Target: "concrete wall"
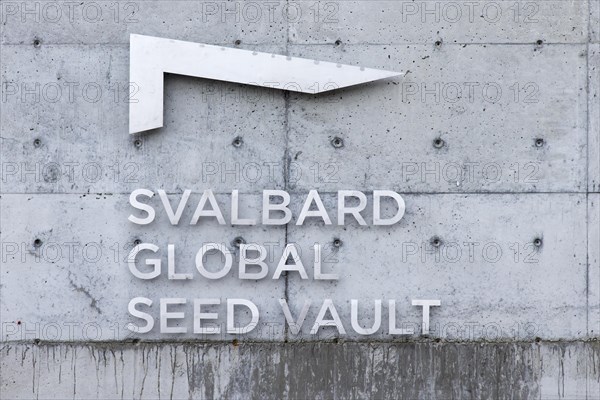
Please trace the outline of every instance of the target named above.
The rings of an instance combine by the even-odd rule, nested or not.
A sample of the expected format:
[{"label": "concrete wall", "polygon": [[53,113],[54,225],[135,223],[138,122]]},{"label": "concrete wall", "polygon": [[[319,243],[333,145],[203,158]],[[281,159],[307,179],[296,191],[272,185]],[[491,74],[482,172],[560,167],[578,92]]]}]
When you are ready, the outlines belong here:
[{"label": "concrete wall", "polygon": [[467,343],[349,343],[239,344],[149,344],[129,345],[117,344],[87,345],[5,345],[2,355],[13,372],[5,378],[4,387],[19,387],[18,391],[8,391],[7,398],[70,398],[85,399],[105,398],[249,399],[314,399],[383,398],[387,399],[442,398],[478,399],[485,398],[519,398],[551,399],[595,398],[597,393],[599,348],[597,343],[572,342],[554,343],[497,343],[490,345]]},{"label": "concrete wall", "polygon": [[[11,398],[597,398],[600,394],[600,9],[599,0],[556,1],[347,1],[255,2],[191,1],[1,2],[0,203],[0,321],[2,325],[0,397]],[[314,96],[171,75],[165,77],[165,128],[139,135],[128,136],[129,33],[137,33],[406,72],[405,77]],[[315,223],[282,227],[188,226],[194,207],[185,208],[182,225],[173,227],[161,211],[152,226],[142,227],[127,222],[129,193],[137,188],[166,189],[175,205],[183,189],[214,189],[219,201],[227,205],[232,188],[243,192],[242,213],[255,214],[263,189],[287,189],[296,207],[309,189],[319,189],[329,210],[335,210],[335,190],[391,189],[403,193],[407,205],[404,221],[392,227],[324,226]],[[177,260],[186,269],[202,242],[225,242],[239,258],[233,240],[241,236],[247,242],[267,243],[278,255],[287,243],[297,243],[308,266],[313,242],[324,244],[325,268],[340,273],[339,282],[303,281],[292,275],[281,280],[239,281],[234,273],[219,281],[140,281],[129,273],[125,259],[136,240],[158,244],[166,254],[166,243],[175,243]],[[131,321],[126,304],[133,297],[249,297],[261,308],[261,326],[247,335],[164,335],[157,331],[135,336],[124,327]],[[309,325],[295,336],[285,326],[278,299],[285,298],[296,313],[308,297],[316,303],[327,296],[337,302],[342,320],[350,321],[350,298],[361,300],[365,327],[372,321],[367,308],[372,299],[396,299],[399,319],[418,328],[415,336],[391,337],[386,328],[366,339],[351,332],[342,338],[328,327],[311,336]],[[437,298],[443,305],[432,312],[430,337],[419,336],[420,312],[409,304],[414,298]],[[313,321],[318,310],[314,304],[306,320]],[[331,146],[335,137],[343,139],[343,147]],[[231,145],[236,136],[244,140],[241,146]],[[277,256],[268,262],[272,274]]]}]

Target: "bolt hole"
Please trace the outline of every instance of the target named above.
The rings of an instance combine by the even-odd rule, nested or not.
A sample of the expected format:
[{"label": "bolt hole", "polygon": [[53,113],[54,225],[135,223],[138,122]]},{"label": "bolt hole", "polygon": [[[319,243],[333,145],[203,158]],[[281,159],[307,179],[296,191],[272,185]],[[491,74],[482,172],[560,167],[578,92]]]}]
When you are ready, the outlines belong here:
[{"label": "bolt hole", "polygon": [[244,238],[240,236],[239,236],[235,238],[234,239],[232,242],[233,246],[237,248],[239,248],[242,244],[246,244],[246,242]]},{"label": "bolt hole", "polygon": [[33,144],[36,149],[37,148],[41,147],[42,143],[41,139],[37,138],[33,141]]},{"label": "bolt hole", "polygon": [[241,43],[241,40],[238,39],[234,41],[234,44],[237,46],[241,45],[242,41]]},{"label": "bolt hole", "polygon": [[442,243],[443,243],[441,239],[438,237],[434,237],[430,240],[430,243],[433,247],[437,248],[441,247]]},{"label": "bolt hole", "polygon": [[134,246],[137,246],[141,244],[143,242],[139,239],[135,239],[133,242]]},{"label": "bolt hole", "polygon": [[336,47],[337,46],[340,46],[342,43],[343,42],[339,39],[338,38],[335,42]]},{"label": "bolt hole", "polygon": [[41,47],[41,40],[36,38],[35,40],[34,38],[33,45],[36,49],[37,48]]},{"label": "bolt hole", "polygon": [[543,40],[539,39],[536,41],[537,46],[538,45],[539,46],[543,45]]},{"label": "bolt hole", "polygon": [[533,242],[534,246],[539,248],[540,247],[543,245],[543,240],[540,238],[535,238]]},{"label": "bolt hole", "polygon": [[232,141],[232,145],[237,148],[241,147],[243,143],[243,139],[241,137],[237,137]]},{"label": "bolt hole", "polygon": [[336,137],[331,140],[331,143],[334,148],[340,148],[344,146],[344,142],[342,138]]},{"label": "bolt hole", "polygon": [[536,343],[537,343],[541,342],[541,338],[539,337],[535,337],[535,339],[534,339]]},{"label": "bolt hole", "polygon": [[134,344],[138,344],[140,341],[140,339],[138,338],[134,338],[133,340],[132,338],[132,343]]},{"label": "bolt hole", "polygon": [[444,140],[440,138],[435,138],[433,142],[433,146],[438,149],[439,149],[445,146],[445,142]]},{"label": "bolt hole", "polygon": [[540,138],[536,138],[538,139],[535,139],[535,146],[539,148],[539,147],[543,147],[545,143],[544,139]]},{"label": "bolt hole", "polygon": [[38,338],[34,339],[34,342],[36,345],[40,344],[40,339],[36,339]]},{"label": "bolt hole", "polygon": [[333,241],[333,246],[337,248],[339,248],[343,245],[343,241],[341,239],[337,238],[336,237]]},{"label": "bolt hole", "polygon": [[35,245],[33,246],[37,248],[41,247],[42,243],[43,243],[41,239],[37,238],[36,238],[33,243]]},{"label": "bolt hole", "polygon": [[232,345],[235,347],[239,346],[239,342],[238,339],[233,339],[232,341]]},{"label": "bolt hole", "polygon": [[142,147],[143,142],[141,141],[143,140],[137,139],[134,142],[134,146],[138,148]]},{"label": "bolt hole", "polygon": [[17,325],[21,325],[23,323],[20,321],[21,320],[17,321]]},{"label": "bolt hole", "polygon": [[435,46],[438,47],[440,47],[442,45],[443,41],[442,40],[438,40],[435,42]]}]

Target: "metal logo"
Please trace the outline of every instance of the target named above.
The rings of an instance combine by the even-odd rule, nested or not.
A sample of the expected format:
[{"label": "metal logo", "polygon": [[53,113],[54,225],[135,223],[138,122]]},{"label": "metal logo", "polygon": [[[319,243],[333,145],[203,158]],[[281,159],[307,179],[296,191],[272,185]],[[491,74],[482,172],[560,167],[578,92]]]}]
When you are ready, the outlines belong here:
[{"label": "metal logo", "polygon": [[129,132],[132,134],[162,127],[163,119],[164,73],[169,73],[305,93],[315,94],[355,85],[403,75],[402,73],[273,54],[209,45],[205,44],[133,34],[130,37],[130,82],[136,83],[139,89],[137,102],[130,102],[129,117]]}]

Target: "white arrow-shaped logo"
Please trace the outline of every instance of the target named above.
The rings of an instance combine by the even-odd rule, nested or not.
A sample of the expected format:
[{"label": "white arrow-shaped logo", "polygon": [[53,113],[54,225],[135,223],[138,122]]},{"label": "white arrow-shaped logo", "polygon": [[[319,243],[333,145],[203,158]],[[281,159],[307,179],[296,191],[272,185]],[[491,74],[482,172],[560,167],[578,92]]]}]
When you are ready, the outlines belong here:
[{"label": "white arrow-shaped logo", "polygon": [[373,81],[403,75],[401,73],[272,54],[148,36],[132,34],[130,38],[130,82],[136,84],[138,89],[136,102],[130,102],[129,121],[129,130],[131,134],[162,127],[163,117],[164,73],[169,73],[292,91],[314,94]]}]

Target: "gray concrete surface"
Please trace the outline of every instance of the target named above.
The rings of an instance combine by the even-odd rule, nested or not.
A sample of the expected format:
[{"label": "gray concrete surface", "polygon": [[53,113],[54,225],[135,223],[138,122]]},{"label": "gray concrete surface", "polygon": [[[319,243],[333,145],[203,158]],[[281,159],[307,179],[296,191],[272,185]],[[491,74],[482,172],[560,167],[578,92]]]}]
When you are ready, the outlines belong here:
[{"label": "gray concrete surface", "polygon": [[395,398],[412,399],[417,398],[432,399],[449,398],[470,399],[493,398],[570,399],[594,398],[599,389],[597,363],[600,349],[597,342],[463,344],[465,343],[360,343],[232,344],[145,344],[75,345],[71,344],[25,345],[6,344],[2,347],[3,367],[9,366],[15,373],[3,376],[1,383],[3,389],[19,386],[20,392],[10,392],[15,399],[58,398],[212,399],[217,398],[242,399],[342,399],[355,398],[384,399]]},{"label": "gray concrete surface", "polygon": [[[594,399],[600,397],[600,28],[599,0],[429,1],[305,1],[293,2],[153,1],[15,2],[1,0],[0,5],[0,73],[2,81],[0,108],[0,325],[0,399],[234,398],[346,399],[351,398],[424,398]],[[165,78],[165,128],[142,135],[127,135],[129,33],[145,34],[408,72],[405,77],[316,97],[170,75]],[[149,228],[129,224],[128,194],[138,187],[167,190],[174,202],[183,190],[212,188],[225,204],[233,188],[244,193],[243,212],[254,212],[262,189],[287,189],[298,200],[310,189],[320,189],[329,209],[335,209],[332,195],[338,189],[392,189],[404,194],[407,205],[406,219],[394,227],[321,226],[312,222],[301,227],[170,226],[163,212]],[[323,243],[327,270],[340,271],[339,282],[302,281],[293,276],[278,281],[242,282],[232,274],[221,281],[141,282],[130,275],[124,259],[136,239],[155,243],[163,249],[174,242],[180,266],[189,266],[201,242],[225,242],[237,256],[234,238],[274,246],[276,257],[286,243],[297,243],[308,265],[313,243]],[[259,305],[265,322],[248,336],[222,335],[134,335],[126,330],[128,300],[137,295],[152,297],[248,297]],[[387,308],[383,312],[383,329],[371,337],[358,337],[349,327],[349,299],[360,299],[361,322],[368,327],[372,298],[396,299],[398,320],[416,325],[421,315],[408,302],[423,295],[442,299],[443,306],[433,311],[431,336],[390,337],[386,332]],[[327,327],[315,335],[308,334],[319,300],[327,296],[335,301],[349,334],[343,338]],[[314,300],[304,331],[296,337],[285,326],[278,299],[285,297],[296,312],[307,297]],[[330,143],[336,136],[344,142],[338,149]],[[231,146],[234,138],[242,137],[242,146]],[[182,219],[187,221],[194,210],[187,208]],[[432,143],[439,137],[445,142],[437,149]],[[268,260],[271,273],[277,258]],[[437,236],[442,246],[430,245]]]}]

